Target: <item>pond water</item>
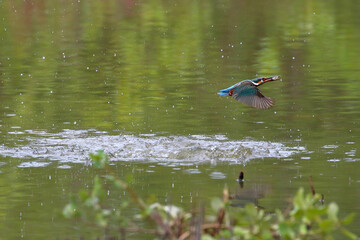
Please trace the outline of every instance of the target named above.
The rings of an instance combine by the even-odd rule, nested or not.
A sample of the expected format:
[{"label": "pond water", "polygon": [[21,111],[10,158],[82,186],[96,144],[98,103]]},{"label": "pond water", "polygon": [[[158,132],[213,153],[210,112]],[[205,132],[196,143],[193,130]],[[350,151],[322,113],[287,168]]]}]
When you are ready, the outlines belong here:
[{"label": "pond water", "polygon": [[[0,2],[0,239],[78,239],[83,236],[93,239],[102,234],[92,226],[63,219],[60,212],[72,193],[91,187],[94,173],[88,162],[88,153],[102,148],[111,158],[112,167],[121,178],[133,174],[132,186],[144,199],[155,193],[161,203],[170,202],[188,209],[214,197],[219,197],[225,184],[245,202],[254,202],[270,212],[277,208],[284,208],[299,187],[303,187],[310,192],[308,178],[312,176],[316,191],[324,194],[326,202],[337,201],[342,216],[352,212],[360,214],[360,85],[360,19],[358,15],[360,5],[358,1],[313,0],[303,1],[221,1],[206,0],[196,1],[123,0],[115,1],[5,1]],[[282,81],[267,83],[260,87],[263,94],[276,100],[275,106],[265,111],[248,107],[232,99],[216,95],[217,91],[245,79],[281,74]],[[242,190],[235,180],[240,172],[244,170],[246,181]],[[109,193],[110,200],[115,206],[124,193]],[[349,228],[358,234],[360,218],[358,216]]]}]

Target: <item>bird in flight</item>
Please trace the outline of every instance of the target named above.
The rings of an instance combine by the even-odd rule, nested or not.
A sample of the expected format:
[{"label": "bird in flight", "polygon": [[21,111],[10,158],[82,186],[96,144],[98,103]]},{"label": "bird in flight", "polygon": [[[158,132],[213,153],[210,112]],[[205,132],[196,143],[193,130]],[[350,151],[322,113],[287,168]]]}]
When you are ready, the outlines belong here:
[{"label": "bird in flight", "polygon": [[278,80],[280,80],[280,76],[274,76],[270,77],[262,77],[249,80],[245,80],[238,83],[228,88],[219,91],[218,94],[222,96],[230,96],[243,103],[252,107],[260,109],[268,109],[274,105],[274,100],[270,98],[263,95],[258,88],[261,85],[267,82]]}]

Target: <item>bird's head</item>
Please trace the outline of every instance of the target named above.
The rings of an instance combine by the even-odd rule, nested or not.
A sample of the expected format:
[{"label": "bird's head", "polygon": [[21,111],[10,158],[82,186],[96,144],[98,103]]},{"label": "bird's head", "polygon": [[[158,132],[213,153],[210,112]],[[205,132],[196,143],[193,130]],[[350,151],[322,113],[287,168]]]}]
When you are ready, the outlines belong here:
[{"label": "bird's head", "polygon": [[272,81],[280,80],[280,76],[274,76],[270,77],[262,77],[250,80],[257,86],[259,86],[264,83]]}]

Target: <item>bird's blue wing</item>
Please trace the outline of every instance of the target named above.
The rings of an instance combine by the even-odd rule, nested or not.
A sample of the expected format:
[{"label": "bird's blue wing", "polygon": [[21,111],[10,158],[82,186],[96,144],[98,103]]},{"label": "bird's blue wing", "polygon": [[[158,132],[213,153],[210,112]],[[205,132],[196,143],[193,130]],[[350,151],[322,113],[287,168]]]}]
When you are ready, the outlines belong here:
[{"label": "bird's blue wing", "polygon": [[272,99],[264,96],[257,87],[249,85],[241,85],[236,87],[235,87],[233,92],[232,95],[235,99],[247,105],[258,108],[262,109],[266,109],[271,107],[274,103]]}]

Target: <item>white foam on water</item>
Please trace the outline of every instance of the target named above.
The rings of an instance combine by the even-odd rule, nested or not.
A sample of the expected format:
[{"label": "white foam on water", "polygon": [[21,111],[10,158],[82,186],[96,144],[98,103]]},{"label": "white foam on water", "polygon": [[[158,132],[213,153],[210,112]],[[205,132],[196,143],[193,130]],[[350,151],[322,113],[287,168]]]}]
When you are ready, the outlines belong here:
[{"label": "white foam on water", "polygon": [[35,167],[44,167],[50,164],[49,162],[40,162],[33,161],[29,162],[24,162],[18,165],[18,167],[22,168]]},{"label": "white foam on water", "polygon": [[112,161],[139,161],[154,162],[173,166],[176,164],[183,166],[190,166],[205,162],[210,162],[214,163],[218,162],[245,163],[253,159],[264,158],[288,158],[293,155],[305,151],[305,147],[289,147],[281,143],[265,141],[245,140],[231,140],[223,135],[217,135],[211,136],[203,135],[181,136],[158,136],[153,134],[147,135],[133,135],[129,134],[109,135],[103,132],[97,132],[94,130],[65,130],[60,133],[52,133],[41,131],[26,130],[27,135],[23,139],[26,144],[9,147],[4,145],[0,145],[0,155],[10,157],[16,158],[58,161],[61,163],[84,163],[88,161],[88,153],[103,149],[110,157]]}]

